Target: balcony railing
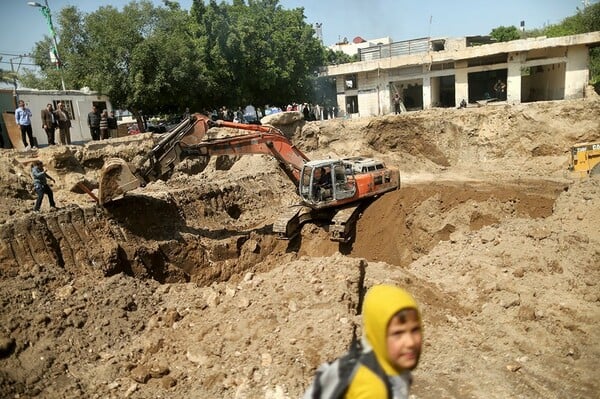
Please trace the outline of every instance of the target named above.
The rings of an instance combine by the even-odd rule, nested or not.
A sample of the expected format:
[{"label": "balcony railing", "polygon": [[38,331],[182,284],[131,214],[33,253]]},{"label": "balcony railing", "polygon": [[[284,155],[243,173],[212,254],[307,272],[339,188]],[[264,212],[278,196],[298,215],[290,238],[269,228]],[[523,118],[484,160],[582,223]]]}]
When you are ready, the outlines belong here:
[{"label": "balcony railing", "polygon": [[360,60],[363,61],[386,58],[404,55],[408,55],[429,52],[429,38],[420,38],[411,40],[396,42],[388,44],[382,44],[375,46],[362,49],[359,49]]}]

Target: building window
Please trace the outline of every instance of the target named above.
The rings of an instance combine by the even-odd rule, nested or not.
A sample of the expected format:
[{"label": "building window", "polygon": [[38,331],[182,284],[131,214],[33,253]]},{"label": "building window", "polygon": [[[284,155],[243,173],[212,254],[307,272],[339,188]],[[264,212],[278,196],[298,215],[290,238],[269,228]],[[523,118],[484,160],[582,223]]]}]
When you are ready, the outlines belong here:
[{"label": "building window", "polygon": [[72,100],[53,100],[53,106],[56,111],[58,108],[58,103],[63,103],[65,109],[68,113],[70,120],[75,120],[75,114],[73,111],[73,105]]},{"label": "building window", "polygon": [[344,84],[345,90],[353,90],[357,89],[357,78],[356,74],[352,74],[350,75],[346,75],[344,78]]},{"label": "building window", "polygon": [[359,112],[358,105],[358,96],[347,96],[346,99],[346,115],[355,114]]}]

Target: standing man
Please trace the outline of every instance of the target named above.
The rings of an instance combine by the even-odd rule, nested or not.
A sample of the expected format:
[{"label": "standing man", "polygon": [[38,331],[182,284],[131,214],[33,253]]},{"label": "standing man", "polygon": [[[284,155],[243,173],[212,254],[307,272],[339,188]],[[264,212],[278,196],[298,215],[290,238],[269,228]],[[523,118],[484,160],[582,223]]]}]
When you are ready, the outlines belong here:
[{"label": "standing man", "polygon": [[498,79],[493,88],[495,92],[496,96],[497,99],[501,100],[505,100],[505,96],[506,84],[500,79]]},{"label": "standing man", "polygon": [[[31,120],[32,114],[29,108],[26,108],[23,100],[18,100],[18,107],[15,111],[15,117],[16,123],[20,128],[22,136],[22,140],[26,151],[28,151],[31,149],[37,149],[34,145],[33,138],[33,133],[31,124]],[[29,145],[27,142],[27,137],[29,140]]]},{"label": "standing man", "polygon": [[42,127],[45,131],[47,135],[48,143],[50,145],[55,145],[55,131],[57,124],[52,104],[48,103],[46,108],[41,111]]},{"label": "standing man", "polygon": [[398,92],[397,91],[393,98],[394,112],[395,114],[399,114],[401,113],[400,102],[400,96]]},{"label": "standing man", "polygon": [[111,138],[115,138],[117,137],[118,125],[117,119],[114,114],[114,111],[111,111],[109,117],[108,116],[108,121],[109,137]]},{"label": "standing man", "polygon": [[65,108],[64,103],[60,102],[58,104],[58,109],[56,112],[56,117],[58,121],[59,132],[60,144],[65,145],[71,145],[70,128],[71,126],[70,117],[67,110]]},{"label": "standing man", "polygon": [[100,140],[100,115],[95,105],[92,105],[92,111],[88,115],[87,122],[93,140]]},{"label": "standing man", "polygon": [[49,175],[47,173],[43,165],[42,161],[37,160],[33,162],[31,172],[33,180],[33,184],[37,195],[37,199],[34,208],[34,212],[39,212],[43,199],[44,195],[47,195],[49,200],[50,206],[53,209],[57,209],[54,199],[52,190],[48,184],[46,179],[50,179],[54,182],[56,181]]}]

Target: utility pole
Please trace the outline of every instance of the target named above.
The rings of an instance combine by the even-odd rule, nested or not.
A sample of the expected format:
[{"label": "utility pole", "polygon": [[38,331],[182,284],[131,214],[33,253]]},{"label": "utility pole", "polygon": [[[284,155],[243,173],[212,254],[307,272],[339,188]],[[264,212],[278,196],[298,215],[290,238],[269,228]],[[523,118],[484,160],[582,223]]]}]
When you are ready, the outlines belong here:
[{"label": "utility pole", "polygon": [[52,39],[53,43],[53,47],[51,50],[51,60],[53,58],[60,75],[62,87],[62,91],[66,91],[62,70],[62,63],[58,51],[58,46],[56,32],[54,28],[51,15],[51,11],[48,5],[48,0],[45,0],[45,5],[37,2],[28,2],[27,5],[34,7],[38,7],[45,18],[47,22]]}]

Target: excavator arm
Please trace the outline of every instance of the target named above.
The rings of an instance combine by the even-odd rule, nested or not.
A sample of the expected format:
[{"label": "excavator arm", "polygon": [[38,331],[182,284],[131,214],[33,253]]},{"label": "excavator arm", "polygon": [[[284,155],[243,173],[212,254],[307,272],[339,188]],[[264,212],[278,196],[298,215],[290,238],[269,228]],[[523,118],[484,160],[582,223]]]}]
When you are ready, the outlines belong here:
[{"label": "excavator arm", "polygon": [[[106,161],[101,173],[98,198],[101,204],[105,204],[128,192],[155,180],[166,178],[171,174],[175,166],[187,157],[207,157],[223,155],[267,154],[274,157],[285,174],[298,186],[301,170],[308,158],[297,148],[277,129],[268,126],[243,124],[224,121],[213,121],[200,114],[194,114],[162,137],[159,141],[137,164],[133,166],[118,158],[113,158]],[[206,133],[212,127],[224,127],[249,131],[249,133],[218,139],[206,139]]]},{"label": "excavator arm", "polygon": [[279,130],[269,127],[258,125],[251,125],[222,121],[218,121],[211,124],[217,127],[224,127],[254,131],[253,133],[218,139],[209,139],[196,144],[188,145],[184,143],[180,144],[184,153],[197,156],[240,155],[257,154],[264,154],[273,156],[278,162],[279,166],[293,183],[298,187],[302,166],[309,161],[308,157],[289,141]]}]

